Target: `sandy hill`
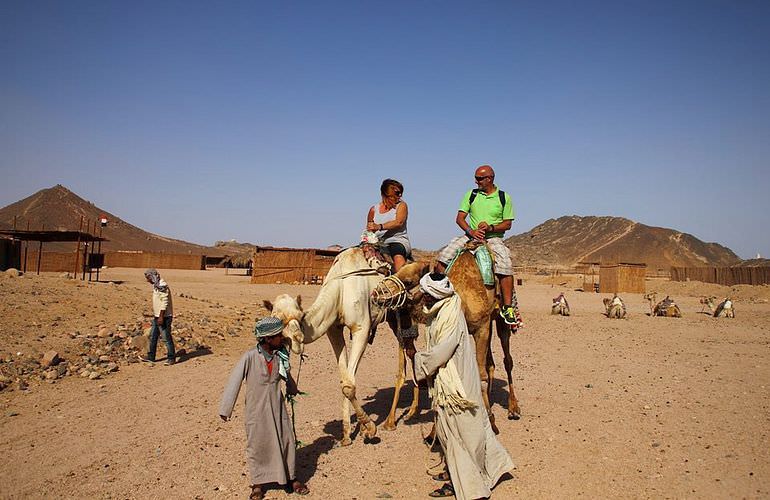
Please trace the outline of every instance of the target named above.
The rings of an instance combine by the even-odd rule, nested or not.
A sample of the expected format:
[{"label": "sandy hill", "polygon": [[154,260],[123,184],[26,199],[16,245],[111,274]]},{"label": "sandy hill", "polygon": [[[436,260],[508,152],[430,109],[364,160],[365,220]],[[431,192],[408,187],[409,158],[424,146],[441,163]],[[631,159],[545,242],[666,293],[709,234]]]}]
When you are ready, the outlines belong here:
[{"label": "sandy hill", "polygon": [[[168,238],[145,231],[125,221],[113,214],[80,197],[62,185],[57,185],[50,188],[41,190],[28,197],[0,209],[0,228],[12,229],[15,215],[17,229],[26,229],[28,221],[31,230],[39,230],[43,227],[47,230],[79,230],[81,215],[93,223],[102,215],[106,216],[109,222],[102,235],[109,240],[102,245],[102,251],[129,250],[137,250],[155,252],[215,255],[225,255],[222,251],[180,240]],[[50,251],[59,250],[71,250],[74,244],[47,243],[45,249]]]},{"label": "sandy hill", "polygon": [[579,216],[573,215],[548,220],[529,231],[506,239],[506,244],[511,250],[515,261],[521,265],[542,265],[569,266],[581,262],[632,262],[645,263],[651,268],[667,268],[671,266],[726,266],[739,264],[742,260],[730,249],[716,243],[705,243],[691,235],[671,229],[647,226],[624,218],[614,217]]}]

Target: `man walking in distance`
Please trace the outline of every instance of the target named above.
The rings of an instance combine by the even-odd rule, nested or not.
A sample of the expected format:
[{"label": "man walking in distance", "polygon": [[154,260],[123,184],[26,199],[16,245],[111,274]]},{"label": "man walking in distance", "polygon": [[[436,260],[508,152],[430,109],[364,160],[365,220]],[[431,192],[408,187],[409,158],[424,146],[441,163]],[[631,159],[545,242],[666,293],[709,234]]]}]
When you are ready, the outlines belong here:
[{"label": "man walking in distance", "polygon": [[513,271],[510,251],[503,242],[504,232],[510,229],[514,216],[514,210],[510,196],[495,185],[495,173],[490,165],[482,165],[475,170],[475,178],[478,188],[466,192],[460,204],[455,221],[465,234],[453,239],[440,253],[437,259],[439,263],[437,270],[443,272],[459,251],[470,239],[485,240],[494,257],[494,271],[500,283],[503,304],[500,314],[507,324],[521,326],[517,305],[513,303]]},{"label": "man walking in distance", "polygon": [[171,293],[167,283],[162,279],[156,269],[151,268],[143,272],[148,283],[152,284],[153,290],[153,295],[152,299],[153,307],[153,319],[147,355],[146,357],[139,356],[141,360],[151,362],[155,361],[156,350],[158,341],[159,333],[162,333],[167,349],[167,359],[165,365],[173,365],[175,362],[175,350],[172,336],[171,335],[171,325],[173,317],[173,309]]}]

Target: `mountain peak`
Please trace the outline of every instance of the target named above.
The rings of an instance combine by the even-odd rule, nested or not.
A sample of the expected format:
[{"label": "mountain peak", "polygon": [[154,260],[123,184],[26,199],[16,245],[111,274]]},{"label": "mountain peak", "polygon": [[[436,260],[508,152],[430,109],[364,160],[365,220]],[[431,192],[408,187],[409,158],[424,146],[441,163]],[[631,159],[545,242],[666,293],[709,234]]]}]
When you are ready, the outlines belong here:
[{"label": "mountain peak", "polygon": [[[84,199],[63,185],[57,184],[51,187],[43,189],[21,200],[0,209],[0,228],[11,229],[15,221],[17,229],[48,230],[77,230],[81,228],[81,220],[96,228],[96,222],[104,214],[110,221],[107,227],[98,229],[108,241],[103,244],[102,250],[138,250],[154,252],[217,255],[222,252],[212,252],[210,248],[179,240],[163,237],[143,230],[126,222],[113,214]],[[50,250],[70,249],[72,245],[60,244],[49,244],[45,247]],[[84,231],[89,230],[83,226]]]},{"label": "mountain peak", "polygon": [[673,266],[725,266],[737,264],[741,259],[728,248],[714,243],[704,243],[691,235],[670,229],[648,226],[622,217],[570,215],[548,220],[529,231],[506,239],[506,245],[511,249],[514,260],[518,265],[572,266],[580,262],[634,262],[645,263],[651,268],[667,268]]}]

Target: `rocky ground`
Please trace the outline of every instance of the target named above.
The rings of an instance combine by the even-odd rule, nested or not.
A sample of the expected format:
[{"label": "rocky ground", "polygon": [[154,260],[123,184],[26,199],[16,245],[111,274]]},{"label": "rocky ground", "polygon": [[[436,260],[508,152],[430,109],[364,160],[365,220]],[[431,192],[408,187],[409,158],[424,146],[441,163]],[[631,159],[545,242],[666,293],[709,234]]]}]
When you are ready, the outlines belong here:
[{"label": "rocky ground", "polygon": [[[599,294],[576,292],[577,278],[527,276],[518,291],[527,327],[514,337],[514,383],[522,408],[522,420],[506,421],[504,375],[499,367],[493,400],[502,440],[518,467],[497,486],[493,497],[586,498],[664,497],[679,498],[766,498],[770,493],[770,451],[767,446],[770,429],[770,287],[723,287],[707,284],[648,281],[648,289],[674,296],[686,316],[680,319],[650,318],[642,295],[622,294],[630,311],[627,321],[604,318]],[[102,275],[103,283],[85,283],[53,274],[16,277],[0,273],[0,473],[0,498],[243,498],[247,492],[242,405],[237,405],[232,422],[222,423],[217,416],[218,399],[228,374],[242,352],[253,344],[253,319],[266,313],[260,303],[280,293],[299,294],[308,305],[317,295],[318,286],[250,285],[246,276],[226,276],[219,271],[163,271],[175,297],[174,337],[185,353],[175,367],[136,362],[145,347],[151,292],[138,269],[107,269]],[[304,445],[298,452],[299,477],[309,483],[312,498],[424,498],[436,486],[425,472],[437,457],[420,443],[431,422],[426,395],[422,394],[420,415],[412,422],[400,422],[396,432],[379,431],[377,443],[367,444],[357,435],[350,447],[339,448],[341,398],[333,355],[325,338],[309,346],[299,379],[305,394],[295,405],[297,434]],[[376,423],[384,421],[393,393],[395,339],[383,326],[359,369],[358,392]],[[700,295],[733,296],[738,318],[718,320],[701,313]],[[574,313],[570,318],[550,316],[550,301],[564,290]],[[411,391],[404,388],[400,410],[405,411]],[[268,498],[285,498],[283,490],[271,489]],[[502,366],[497,344],[494,359]]]}]

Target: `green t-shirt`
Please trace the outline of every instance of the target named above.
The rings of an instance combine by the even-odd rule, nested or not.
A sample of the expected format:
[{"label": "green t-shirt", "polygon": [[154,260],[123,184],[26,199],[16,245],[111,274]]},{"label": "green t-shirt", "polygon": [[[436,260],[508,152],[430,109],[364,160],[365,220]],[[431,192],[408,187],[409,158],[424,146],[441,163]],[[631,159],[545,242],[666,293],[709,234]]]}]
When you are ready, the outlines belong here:
[{"label": "green t-shirt", "polygon": [[[504,208],[501,205],[498,190],[498,188],[488,195],[479,190],[471,206],[469,202],[472,190],[466,192],[459,206],[459,211],[470,214],[470,220],[469,222],[471,229],[477,229],[479,224],[484,221],[491,225],[496,225],[506,220],[512,220],[515,218],[513,205],[509,194],[506,192],[504,196],[506,201]],[[504,232],[486,233],[486,238],[497,237],[502,237]]]}]

